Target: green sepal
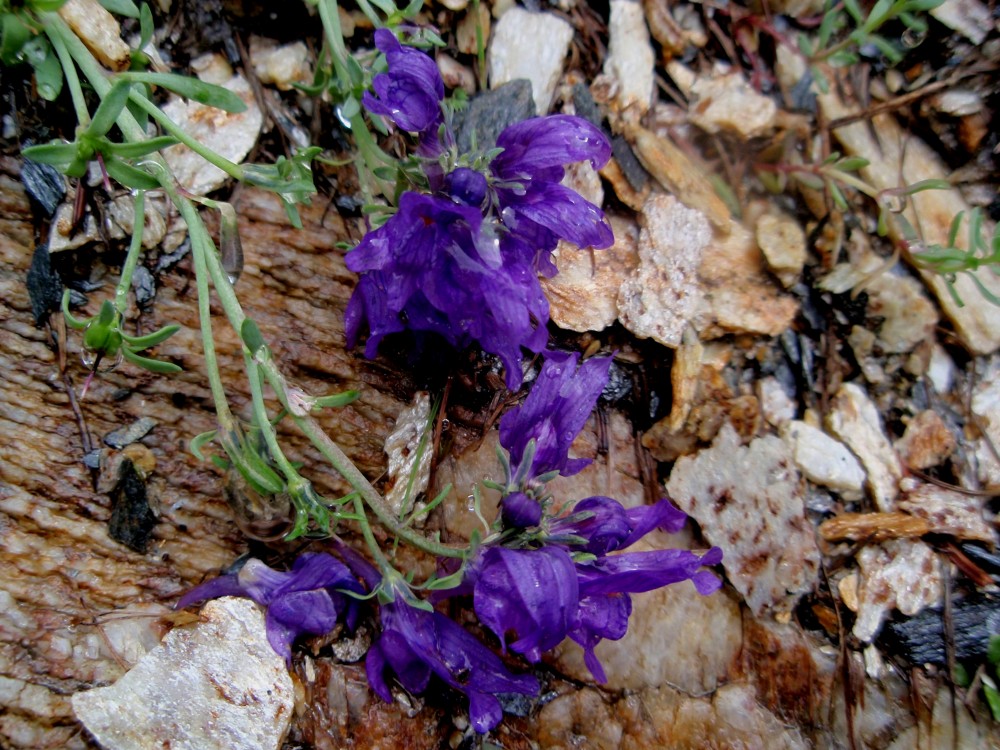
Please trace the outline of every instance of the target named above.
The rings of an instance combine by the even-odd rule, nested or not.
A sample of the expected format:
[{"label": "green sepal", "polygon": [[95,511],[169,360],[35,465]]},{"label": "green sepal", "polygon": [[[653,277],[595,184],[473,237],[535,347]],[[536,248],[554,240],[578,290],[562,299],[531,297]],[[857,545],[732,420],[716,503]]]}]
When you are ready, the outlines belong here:
[{"label": "green sepal", "polygon": [[154,346],[166,340],[180,330],[180,326],[176,324],[170,324],[152,333],[141,336],[131,336],[121,332],[122,340],[134,351],[140,351]]},{"label": "green sepal", "polygon": [[205,457],[202,452],[202,448],[209,443],[214,440],[217,435],[218,430],[213,430],[201,433],[192,438],[189,444],[189,448],[192,454],[201,461],[205,461]]},{"label": "green sepal", "polygon": [[159,374],[174,374],[182,371],[181,367],[173,363],[149,358],[139,355],[126,346],[122,348],[122,354],[126,360],[149,371]]},{"label": "green sepal", "polygon": [[314,408],[321,408],[330,407],[335,408],[345,406],[356,401],[360,395],[360,390],[349,390],[340,393],[319,397],[314,400]]},{"label": "green sepal", "polygon": [[89,321],[80,319],[71,314],[69,310],[69,303],[71,292],[68,287],[63,293],[61,304],[62,311],[68,325],[75,330],[83,330],[87,328]]},{"label": "green sepal", "polygon": [[247,105],[237,94],[221,86],[209,83],[190,77],[168,73],[142,72],[124,72],[117,75],[119,79],[159,86],[183,97],[230,113],[240,113],[246,111]]},{"label": "green sepal", "polygon": [[266,344],[258,326],[252,318],[245,318],[241,326],[240,334],[243,342],[254,356],[263,349],[266,349]]}]

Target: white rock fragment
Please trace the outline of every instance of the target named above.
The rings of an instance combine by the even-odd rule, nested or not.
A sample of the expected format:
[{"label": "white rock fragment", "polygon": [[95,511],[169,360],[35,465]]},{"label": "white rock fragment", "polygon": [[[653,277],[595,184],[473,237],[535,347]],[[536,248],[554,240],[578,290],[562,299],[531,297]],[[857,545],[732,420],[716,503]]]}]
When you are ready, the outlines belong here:
[{"label": "white rock fragment", "polygon": [[431,400],[429,393],[421,391],[415,395],[413,403],[402,410],[397,418],[393,431],[386,437],[384,449],[388,457],[387,473],[390,485],[385,496],[396,515],[401,517],[414,509],[413,500],[427,489],[430,475],[432,453],[430,429]]},{"label": "white rock fragment", "polygon": [[939,394],[945,394],[951,392],[956,373],[956,367],[954,362],[943,346],[935,342],[932,347],[931,354],[926,376],[935,390]]},{"label": "white rock fragment", "polygon": [[820,429],[802,421],[793,421],[788,424],[782,435],[790,447],[796,466],[810,481],[834,490],[846,500],[856,500],[862,497],[865,478],[865,472],[858,460],[843,443],[836,440]]},{"label": "white rock fragment", "polygon": [[697,273],[703,251],[712,238],[709,222],[701,212],[688,208],[671,196],[656,194],[647,200],[640,218],[643,222],[638,245],[640,264],[621,286],[617,302],[620,319],[624,327],[640,338],[651,338],[667,346],[677,347],[698,301],[700,290]]},{"label": "white rock fragment", "polygon": [[616,82],[616,100],[619,108],[623,110],[634,107],[639,115],[645,114],[649,109],[655,86],[654,77],[655,57],[646,23],[642,5],[634,0],[611,0],[610,7],[608,54],[603,71]]},{"label": "white rock fragment", "polygon": [[115,72],[125,70],[129,67],[131,56],[130,49],[121,37],[120,25],[113,15],[96,0],[68,0],[58,11],[59,15],[101,63]]},{"label": "white rock fragment", "polygon": [[778,379],[772,376],[759,379],[755,385],[756,396],[760,405],[761,414],[765,421],[773,427],[779,428],[796,417],[796,406]]},{"label": "white rock fragment", "polygon": [[987,5],[977,0],[945,0],[942,4],[930,10],[930,15],[946,26],[965,35],[969,40],[978,45],[984,41],[993,25],[990,9]]},{"label": "white rock fragment", "polygon": [[857,558],[861,573],[858,591],[858,614],[852,633],[864,643],[870,643],[878,633],[889,610],[897,609],[905,615],[913,616],[926,607],[936,605],[941,599],[943,591],[941,565],[934,551],[926,544],[918,540],[892,540],[879,545],[870,545],[863,548]]},{"label": "white rock fragment", "polygon": [[512,80],[526,79],[531,82],[536,109],[539,115],[548,113],[552,100],[574,32],[569,23],[555,15],[547,13],[533,13],[514,6],[502,14],[495,27],[490,42],[488,60],[491,87],[496,88]]},{"label": "white rock fragment", "polygon": [[879,346],[884,353],[907,353],[925,341],[933,340],[935,328],[939,319],[936,307],[928,298],[917,279],[889,272],[878,274],[867,283],[865,288],[869,295],[868,311],[870,315],[883,318],[883,322],[875,332]]},{"label": "white rock fragment", "polygon": [[897,503],[899,509],[919,518],[927,520],[932,526],[935,533],[950,534],[960,539],[982,541],[993,546],[998,540],[994,530],[984,517],[984,497],[958,492],[907,477],[900,485],[905,494]]},{"label": "white rock fragment", "polygon": [[1000,449],[1000,369],[994,363],[982,377],[973,390],[971,409],[979,419],[980,425],[986,434],[976,442],[976,457],[978,465],[978,478],[985,485],[1000,485],[1000,462],[994,452],[994,448]]},{"label": "white rock fragment", "polygon": [[739,71],[726,72],[717,66],[711,76],[698,76],[690,86],[690,93],[693,99],[689,104],[689,121],[709,133],[729,132],[745,140],[765,135],[774,130],[777,113],[777,108],[773,100],[760,94],[751,87]]},{"label": "white rock fragment", "polygon": [[[164,113],[196,139],[232,162],[240,163],[255,145],[263,122],[263,114],[257,104],[249,84],[241,74],[236,74],[219,84],[237,94],[246,104],[248,109],[239,113],[229,113],[191,101],[173,97],[162,108]],[[222,186],[228,176],[220,169],[209,163],[181,143],[164,150],[163,155],[178,182],[193,194],[204,195]],[[201,58],[199,76],[202,80],[217,79],[226,68],[215,65],[214,60]],[[220,56],[206,56],[222,60]]]},{"label": "white rock fragment", "polygon": [[77,717],[106,750],[225,750],[233,748],[278,749],[287,730],[294,705],[293,686],[283,660],[273,651],[266,638],[263,612],[252,602],[246,599],[226,597],[204,605],[201,622],[190,628],[176,628],[167,635],[160,645],[141,659],[135,667],[113,685],[74,694],[71,701]]},{"label": "white rock fragment", "polygon": [[779,613],[791,611],[801,594],[810,591],[816,581],[820,557],[813,528],[805,516],[803,484],[795,468],[788,448],[782,440],[773,436],[761,437],[743,447],[734,428],[728,423],[722,427],[713,445],[694,456],[684,456],[676,462],[667,485],[668,494],[678,507],[698,521],[707,540],[723,550],[723,562],[728,578],[756,615],[769,609]]},{"label": "white rock fragment", "polygon": [[550,302],[550,316],[560,328],[581,332],[602,330],[613,324],[618,317],[618,295],[624,281],[638,265],[637,241],[639,230],[634,220],[611,215],[610,220],[614,233],[615,241],[612,247],[599,250],[583,249],[561,241],[552,257],[560,272],[550,279],[541,279],[542,286]]},{"label": "white rock fragment", "polygon": [[902,474],[902,466],[895,451],[884,433],[878,410],[861,387],[853,383],[845,383],[837,392],[827,418],[827,428],[837,437],[847,445],[860,460],[867,473],[869,487],[878,510],[884,512],[894,510],[894,503],[899,491],[898,484]]},{"label": "white rock fragment", "polygon": [[770,268],[786,288],[790,287],[798,280],[806,260],[806,236],[798,222],[790,216],[778,213],[765,213],[756,221],[755,232],[757,242]]},{"label": "white rock fragment", "polygon": [[304,43],[299,41],[279,46],[272,40],[252,35],[250,42],[250,56],[256,74],[262,83],[272,85],[283,91],[292,90],[294,84],[308,82],[312,77],[308,49]]}]

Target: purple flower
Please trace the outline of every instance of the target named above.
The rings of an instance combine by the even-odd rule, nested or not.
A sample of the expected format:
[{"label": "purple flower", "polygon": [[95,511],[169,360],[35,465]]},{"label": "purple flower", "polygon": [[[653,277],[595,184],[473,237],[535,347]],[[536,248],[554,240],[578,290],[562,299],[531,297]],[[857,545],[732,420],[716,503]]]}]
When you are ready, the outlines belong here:
[{"label": "purple flower", "polygon": [[427,610],[410,603],[410,593],[394,587],[392,601],[381,606],[382,635],[369,651],[366,660],[366,669],[369,683],[378,695],[388,702],[394,700],[385,677],[387,669],[393,672],[402,686],[411,693],[421,693],[427,688],[431,676],[435,675],[451,687],[466,694],[469,701],[470,722],[477,732],[484,733],[496,726],[502,718],[502,707],[496,695],[503,693],[538,694],[538,681],[530,675],[515,675],[509,672],[497,656],[472,635],[440,613]]},{"label": "purple flower", "polygon": [[221,576],[206,582],[185,593],[175,606],[179,609],[203,601],[224,596],[241,596],[249,598],[266,608],[266,632],[270,646],[287,661],[291,661],[291,645],[299,635],[321,635],[332,631],[341,614],[347,612],[350,625],[355,613],[354,601],[336,590],[341,589],[363,593],[363,589],[347,567],[330,555],[323,553],[306,553],[297,558],[290,572],[276,571],[257,559],[249,559],[238,573]]},{"label": "purple flower", "polygon": [[567,164],[588,160],[596,170],[606,164],[610,157],[610,143],[600,130],[582,118],[564,114],[529,119],[506,128],[498,137],[497,146],[504,149],[489,165],[494,178],[500,218],[507,231],[501,238],[501,249],[508,255],[519,257],[547,276],[552,277],[557,270],[550,257],[560,238],[581,247],[607,248],[613,243],[613,233],[602,211],[571,189],[560,184]]},{"label": "purple flower", "polygon": [[549,527],[550,533],[559,536],[563,535],[581,537],[587,541],[579,548],[585,552],[600,555],[629,546],[652,530],[658,528],[671,533],[677,533],[684,526],[687,516],[666,499],[662,499],[654,505],[637,507],[626,510],[618,501],[608,497],[594,496],[578,502],[569,516],[554,520]]},{"label": "purple flower", "polygon": [[401,45],[391,31],[383,28],[375,32],[376,47],[385,54],[389,71],[375,76],[371,84],[378,98],[366,91],[362,98],[363,104],[371,113],[389,117],[400,129],[423,135],[436,135],[436,131],[442,120],[440,103],[444,96],[444,85],[436,65],[430,57],[419,50]]},{"label": "purple flower", "polygon": [[[568,452],[571,444],[583,427],[607,381],[611,362],[611,357],[589,359],[577,369],[579,354],[547,352],[541,371],[524,403],[505,414],[500,423],[500,444],[510,452],[511,475],[532,478],[557,470],[565,477],[577,473],[590,463],[590,459],[569,459]],[[530,440],[535,440],[535,450],[530,466],[521,466]]]},{"label": "purple flower", "polygon": [[[722,584],[715,575],[701,567],[720,563],[722,555],[718,547],[701,554],[685,550],[664,550],[608,555],[632,544],[655,528],[677,533],[687,518],[666,499],[652,505],[625,510],[617,500],[599,496],[580,501],[569,516],[542,522],[549,535],[522,537],[518,543],[546,541],[539,549],[486,547],[468,567],[466,578],[455,594],[472,593],[476,616],[504,643],[511,636],[510,648],[534,662],[568,636],[584,648],[585,663],[599,683],[607,679],[594,650],[602,639],[617,640],[625,636],[632,607],[630,595],[690,579],[701,594],[710,594]],[[503,499],[511,502],[511,511],[504,510],[504,528],[522,528],[528,525],[519,523],[523,501],[535,502],[521,493],[511,493]],[[505,514],[516,514],[515,523],[509,523]]]},{"label": "purple flower", "polygon": [[524,528],[538,525],[541,521],[542,511],[540,504],[537,500],[519,492],[514,492],[504,496],[500,501],[501,517],[504,528]]},{"label": "purple flower", "polygon": [[485,550],[474,574],[474,608],[479,620],[505,644],[505,636],[512,632],[516,638],[509,647],[532,662],[538,662],[543,652],[555,647],[564,639],[572,624],[579,597],[576,571],[568,552],[557,545],[535,550],[520,550],[492,547]]},{"label": "purple flower", "polygon": [[[548,304],[535,274],[525,265],[503,259],[496,244],[483,229],[483,217],[479,209],[444,198],[409,192],[402,195],[397,213],[383,226],[367,234],[360,244],[345,257],[348,268],[363,275],[344,315],[348,346],[353,346],[365,322],[370,331],[364,354],[373,358],[383,337],[406,329],[439,334],[454,346],[463,347],[476,340],[485,351],[498,355],[505,366],[508,386],[516,389],[521,379],[521,347],[540,352],[547,339]],[[455,188],[474,199],[475,181],[470,179]]]}]

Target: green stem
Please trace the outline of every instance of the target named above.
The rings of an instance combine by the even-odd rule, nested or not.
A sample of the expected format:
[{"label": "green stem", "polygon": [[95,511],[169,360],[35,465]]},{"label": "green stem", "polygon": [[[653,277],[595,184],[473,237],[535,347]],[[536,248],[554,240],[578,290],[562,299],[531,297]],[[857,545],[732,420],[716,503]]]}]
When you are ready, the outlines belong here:
[{"label": "green stem", "polygon": [[385,24],[378,18],[378,16],[367,0],[357,0],[358,6],[376,29],[381,27]]},{"label": "green stem", "polygon": [[259,367],[258,363],[250,353],[245,345],[243,351],[244,361],[251,392],[253,412],[257,426],[263,436],[270,455],[284,476],[291,492],[305,482],[285,456],[277,440],[276,432],[268,416],[264,400]]},{"label": "green stem", "polygon": [[164,131],[178,140],[207,161],[237,180],[243,180],[244,172],[241,166],[225,158],[190,135],[172,120],[158,107],[141,94],[133,91],[130,96],[130,100],[161,125]]},{"label": "green stem", "polygon": [[877,201],[879,197],[879,192],[873,187],[857,177],[840,170],[826,168],[820,170],[827,178],[855,188],[860,192]]},{"label": "green stem", "polygon": [[115,306],[120,317],[124,317],[127,307],[127,298],[134,272],[141,252],[144,227],[145,211],[145,203],[144,199],[145,191],[137,190],[134,197],[134,208],[133,231],[128,252],[121,273],[120,279],[115,291]]},{"label": "green stem", "polygon": [[346,86],[350,86],[350,80],[346,68],[347,51],[344,43],[342,29],[340,23],[338,5],[336,0],[319,0],[317,5],[324,31],[330,51],[332,62],[339,81]]},{"label": "green stem", "polygon": [[90,116],[86,104],[83,92],[75,66],[65,43],[61,35],[53,31],[51,26],[45,24],[46,33],[58,57],[66,79],[77,118],[78,123],[80,127],[86,127],[90,122]]},{"label": "green stem", "polygon": [[363,537],[370,550],[375,561],[384,576],[388,573],[395,572],[395,569],[382,551],[376,540],[366,517],[361,499],[356,496],[353,501],[358,522],[362,532]]}]

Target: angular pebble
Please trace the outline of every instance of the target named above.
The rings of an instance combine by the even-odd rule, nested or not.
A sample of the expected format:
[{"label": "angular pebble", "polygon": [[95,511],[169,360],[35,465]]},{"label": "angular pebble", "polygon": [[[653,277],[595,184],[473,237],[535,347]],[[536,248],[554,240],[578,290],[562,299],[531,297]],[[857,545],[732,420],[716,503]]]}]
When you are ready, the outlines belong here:
[{"label": "angular pebble", "polygon": [[917,413],[909,422],[902,438],[896,441],[895,448],[904,464],[911,469],[924,470],[941,464],[954,452],[957,446],[956,437],[937,413],[930,409]]},{"label": "angular pebble", "polygon": [[671,196],[656,194],[648,200],[640,217],[642,224],[638,243],[639,266],[622,284],[617,300],[618,316],[624,327],[640,338],[651,338],[667,346],[677,347],[695,309],[701,292],[697,276],[702,254],[712,237],[709,223],[701,212],[688,208]]},{"label": "angular pebble", "polygon": [[865,472],[858,460],[844,444],[836,440],[823,431],[803,421],[791,421],[783,433],[783,437],[789,445],[796,465],[801,472],[811,481],[834,490],[846,500],[856,500],[862,497],[865,478]]},{"label": "angular pebble", "polygon": [[831,410],[827,418],[827,428],[848,446],[859,459],[867,472],[869,487],[878,510],[885,512],[894,510],[894,503],[899,491],[898,484],[902,474],[902,466],[896,453],[885,434],[878,410],[861,387],[853,383],[845,383],[838,391],[831,405]]},{"label": "angular pebble", "polygon": [[857,594],[858,602],[857,618],[852,632],[861,642],[870,643],[878,633],[887,614],[894,608],[909,616],[915,615],[925,607],[937,605],[942,598],[943,587],[941,565],[937,555],[927,544],[918,540],[893,540],[882,544],[865,546],[856,558],[861,571]]},{"label": "angular pebble", "polygon": [[490,85],[494,88],[513,80],[526,79],[531,82],[536,109],[540,115],[548,113],[574,32],[570,24],[556,15],[548,13],[532,13],[517,6],[505,11],[495,26],[489,48]]},{"label": "angular pebble", "polygon": [[642,5],[634,0],[611,0],[610,7],[608,54],[604,66],[604,72],[616,81],[616,99],[619,108],[623,110],[633,107],[640,116],[648,112],[654,91],[654,71],[655,57],[646,23]]},{"label": "angular pebble", "polygon": [[755,228],[756,239],[769,267],[787,289],[798,280],[806,260],[806,239],[805,234],[798,222],[789,216],[775,213],[766,213],[757,220]]},{"label": "angular pebble", "polygon": [[129,672],[112,685],[73,694],[72,701],[75,714],[105,750],[228,750],[235,748],[270,750],[280,747],[290,721],[294,704],[293,686],[283,660],[271,648],[266,638],[263,612],[248,599],[227,597],[205,604],[198,625],[173,630]]},{"label": "angular pebble", "polygon": [[984,506],[986,499],[982,496],[963,493],[908,478],[903,480],[901,484],[905,494],[900,498],[897,504],[900,509],[929,522],[934,533],[948,534],[963,540],[983,541],[993,547],[997,541],[997,536],[991,524],[987,522],[984,516]]},{"label": "angular pebble", "polygon": [[728,132],[744,140],[766,135],[774,129],[778,109],[773,100],[756,92],[739,71],[723,72],[718,65],[710,76],[698,76],[690,88],[692,99],[689,105],[689,121],[709,133]]},{"label": "angular pebble", "polygon": [[768,609],[786,613],[793,608],[800,595],[812,589],[817,577],[820,557],[812,524],[805,518],[804,489],[788,448],[782,440],[773,436],[760,437],[744,447],[732,426],[727,423],[721,429],[713,445],[694,456],[684,456],[676,462],[667,485],[668,495],[680,509],[697,520],[707,541],[723,549],[723,564],[728,578],[756,615]]}]

